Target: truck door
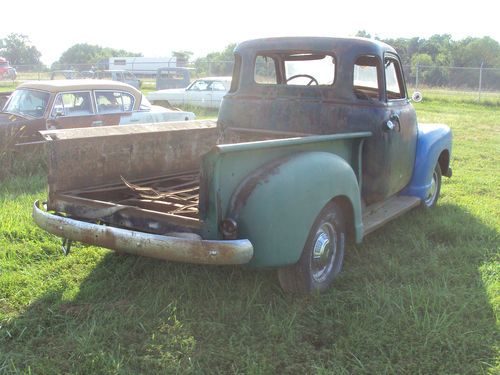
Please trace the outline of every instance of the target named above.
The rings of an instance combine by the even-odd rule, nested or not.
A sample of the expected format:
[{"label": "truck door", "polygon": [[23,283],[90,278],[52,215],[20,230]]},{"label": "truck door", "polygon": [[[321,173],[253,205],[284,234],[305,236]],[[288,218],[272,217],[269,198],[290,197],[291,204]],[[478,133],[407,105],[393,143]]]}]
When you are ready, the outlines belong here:
[{"label": "truck door", "polygon": [[384,59],[385,91],[387,110],[386,117],[382,125],[384,130],[387,135],[386,154],[387,167],[389,168],[389,180],[387,181],[388,195],[395,194],[404,188],[409,182],[411,178],[415,159],[417,135],[417,122],[415,112],[407,97],[403,73],[399,59],[396,55],[390,53],[386,53]]}]

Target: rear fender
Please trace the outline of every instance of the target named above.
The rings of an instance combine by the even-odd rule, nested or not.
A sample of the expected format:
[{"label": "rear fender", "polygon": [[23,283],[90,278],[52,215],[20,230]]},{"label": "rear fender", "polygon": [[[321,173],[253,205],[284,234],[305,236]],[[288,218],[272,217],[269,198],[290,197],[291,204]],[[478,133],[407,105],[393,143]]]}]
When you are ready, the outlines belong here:
[{"label": "rear fender", "polygon": [[439,161],[444,176],[451,176],[451,170],[449,167],[449,162],[451,157],[452,137],[451,129],[447,125],[441,124],[418,124],[418,136],[415,161],[413,173],[410,183],[401,193],[401,195],[415,196],[424,199],[431,184],[433,171]]},{"label": "rear fender", "polygon": [[281,158],[263,167],[243,180],[234,193],[229,204],[226,218],[234,219],[238,226],[238,237],[249,239],[254,247],[254,256],[249,265],[256,267],[283,266],[298,262],[312,224],[323,207],[336,197],[343,198],[351,210],[347,215],[353,218],[353,230],[357,240],[360,241],[363,231],[361,217],[360,190],[356,176],[352,168],[343,158],[329,152],[304,152],[291,157]]}]

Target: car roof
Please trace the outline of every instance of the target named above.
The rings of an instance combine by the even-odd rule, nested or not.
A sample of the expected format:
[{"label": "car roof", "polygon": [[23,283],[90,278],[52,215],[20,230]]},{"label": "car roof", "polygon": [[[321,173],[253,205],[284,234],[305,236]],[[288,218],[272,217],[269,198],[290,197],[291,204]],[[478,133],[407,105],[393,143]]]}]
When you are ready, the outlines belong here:
[{"label": "car roof", "polygon": [[126,91],[134,95],[141,95],[141,92],[128,84],[117,81],[108,80],[86,79],[77,79],[73,80],[52,80],[30,81],[23,83],[17,87],[18,89],[23,88],[37,89],[54,93],[62,91],[93,90],[99,89],[110,90],[119,90]]},{"label": "car roof", "polygon": [[198,80],[212,80],[227,81],[231,81],[232,77],[230,76],[223,76],[219,77],[215,76],[213,77],[202,77],[195,79]]}]

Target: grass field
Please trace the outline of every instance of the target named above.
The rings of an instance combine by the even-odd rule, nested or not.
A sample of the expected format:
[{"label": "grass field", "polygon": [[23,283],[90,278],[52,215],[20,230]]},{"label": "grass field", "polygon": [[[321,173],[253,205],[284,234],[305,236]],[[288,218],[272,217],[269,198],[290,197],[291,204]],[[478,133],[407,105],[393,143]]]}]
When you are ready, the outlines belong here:
[{"label": "grass field", "polygon": [[449,124],[454,131],[453,178],[444,180],[441,200],[432,212],[416,210],[368,236],[362,245],[349,247],[342,275],[328,293],[306,297],[292,297],[281,291],[274,271],[258,271],[235,267],[208,267],[170,263],[131,256],[124,256],[96,247],[76,245],[68,258],[61,255],[59,241],[36,227],[29,216],[33,200],[46,198],[46,181],[42,174],[6,179],[0,186],[0,373],[73,374],[210,374],[500,374],[499,354],[500,280],[499,234],[500,228],[500,104],[482,104],[424,93],[424,102],[415,104],[420,122],[440,122]]}]

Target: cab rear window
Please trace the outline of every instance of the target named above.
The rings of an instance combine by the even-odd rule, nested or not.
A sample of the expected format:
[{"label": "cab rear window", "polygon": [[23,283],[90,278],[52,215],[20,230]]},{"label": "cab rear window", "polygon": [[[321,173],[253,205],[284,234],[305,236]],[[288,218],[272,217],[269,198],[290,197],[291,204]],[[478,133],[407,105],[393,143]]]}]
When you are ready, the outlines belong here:
[{"label": "cab rear window", "polygon": [[333,55],[321,53],[307,52],[299,53],[264,53],[256,55],[254,74],[254,79],[257,84],[273,85],[274,84],[283,85],[306,86],[317,86],[332,85],[335,80],[336,63]]}]

